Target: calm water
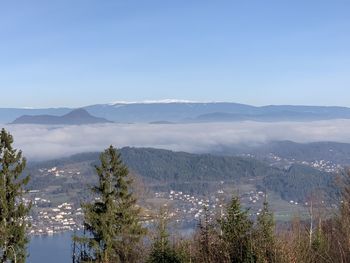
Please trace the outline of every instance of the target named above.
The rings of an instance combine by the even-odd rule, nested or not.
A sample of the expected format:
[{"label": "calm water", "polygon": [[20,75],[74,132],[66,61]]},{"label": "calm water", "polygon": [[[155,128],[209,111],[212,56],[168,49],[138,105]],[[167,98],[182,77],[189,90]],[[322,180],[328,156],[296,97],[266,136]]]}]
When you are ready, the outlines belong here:
[{"label": "calm water", "polygon": [[[72,244],[71,237],[73,233],[69,232],[65,232],[67,233],[58,234],[51,236],[40,236],[32,237],[29,246],[29,257],[26,263],[48,263],[46,262],[55,263],[68,263],[72,262],[71,255],[72,251],[71,246]],[[193,228],[186,228],[179,231],[183,236],[190,236],[193,232]]]},{"label": "calm water", "polygon": [[46,262],[55,263],[59,263],[72,262],[71,257],[71,237],[72,233],[66,232],[68,233],[64,233],[51,236],[43,236],[33,237],[29,245],[29,257],[27,261],[29,263],[48,263]]}]

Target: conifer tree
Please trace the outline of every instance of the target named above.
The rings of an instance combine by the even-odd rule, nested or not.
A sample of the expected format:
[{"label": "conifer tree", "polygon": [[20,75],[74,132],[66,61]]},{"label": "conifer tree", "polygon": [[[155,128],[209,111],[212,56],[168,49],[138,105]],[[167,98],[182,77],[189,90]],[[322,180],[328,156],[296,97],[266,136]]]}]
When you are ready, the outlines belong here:
[{"label": "conifer tree", "polygon": [[225,253],[225,245],[223,241],[217,231],[215,221],[210,218],[210,213],[209,209],[206,205],[203,209],[204,211],[203,217],[200,221],[198,227],[197,233],[195,236],[195,262],[208,263],[224,262],[228,262],[228,253]]},{"label": "conifer tree", "polygon": [[270,212],[267,200],[265,195],[265,199],[264,201],[262,210],[257,218],[257,223],[255,233],[255,250],[257,258],[257,262],[276,262],[276,243],[274,231],[275,224],[273,214],[274,213]]},{"label": "conifer tree", "polygon": [[13,137],[4,129],[2,129],[0,135],[0,262],[16,262],[21,263],[25,262],[27,256],[26,247],[28,240],[26,233],[27,227],[27,223],[26,218],[30,209],[30,205],[26,205],[23,200],[23,196],[25,192],[24,188],[29,181],[29,176],[23,177],[22,174],[26,164],[26,159],[22,157],[22,152],[13,148]]},{"label": "conifer tree", "polygon": [[136,246],[146,230],[142,226],[140,222],[140,210],[136,206],[136,201],[130,188],[132,181],[128,175],[128,169],[122,162],[120,155],[113,146],[111,146],[100,155],[101,166],[95,166],[98,177],[98,185],[92,188],[94,201],[83,204],[84,218],[84,226],[89,235],[79,238],[74,239],[79,243],[83,243],[88,246],[88,251],[83,251],[81,254],[80,262],[88,261],[105,263],[132,262],[137,261],[137,255]]},{"label": "conifer tree", "polygon": [[180,263],[182,262],[181,255],[177,253],[175,249],[171,247],[168,238],[169,236],[166,229],[167,224],[166,223],[166,213],[163,211],[161,211],[158,226],[157,232],[157,236],[154,241],[150,255],[147,261],[147,263]]},{"label": "conifer tree", "polygon": [[242,210],[239,198],[235,196],[233,196],[231,201],[227,207],[225,216],[219,220],[220,226],[221,226],[222,236],[228,251],[230,259],[230,262],[241,263],[254,262],[254,256],[252,244],[252,232],[253,222],[249,219],[248,214],[248,210]]}]

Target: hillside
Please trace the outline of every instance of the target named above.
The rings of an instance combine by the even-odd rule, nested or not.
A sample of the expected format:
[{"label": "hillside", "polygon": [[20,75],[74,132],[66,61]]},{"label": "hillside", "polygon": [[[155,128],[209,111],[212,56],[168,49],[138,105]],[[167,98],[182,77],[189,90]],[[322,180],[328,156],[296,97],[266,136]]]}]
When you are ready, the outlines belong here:
[{"label": "hillside", "polygon": [[336,184],[335,176],[333,176],[328,173],[322,172],[306,166],[295,164],[285,170],[283,175],[267,175],[263,180],[263,185],[268,189],[280,194],[281,197],[285,200],[292,200],[300,202],[304,202],[314,196],[318,196],[318,198],[325,198],[326,200],[330,198],[337,198],[340,194],[338,186]]},{"label": "hillside", "polygon": [[324,160],[345,166],[350,166],[350,143],[326,142],[298,143],[290,141],[273,141],[253,146],[251,145],[244,145],[222,146],[221,150],[216,152],[218,154],[231,155],[250,154],[261,160],[267,160],[268,155],[272,154],[286,160],[304,162],[302,161],[311,162],[317,160]]},{"label": "hillside", "polygon": [[[337,189],[333,183],[335,176],[309,167],[298,165],[293,165],[287,169],[279,169],[251,158],[224,156],[218,156],[206,154],[194,154],[147,148],[124,148],[120,151],[124,161],[132,173],[140,177],[147,187],[154,190],[168,191],[172,189],[199,194],[209,194],[219,189],[221,180],[228,185],[233,185],[237,187],[248,182],[258,188],[271,190],[286,200],[305,200],[311,192],[320,190],[332,196],[336,195]],[[93,167],[98,161],[98,153],[88,153],[71,156],[67,158],[38,163],[29,164],[28,170],[33,176],[29,188],[36,189],[54,188],[55,193],[67,194],[73,191],[83,192],[84,185],[93,183],[95,179]],[[75,175],[53,177],[37,171],[44,171],[53,167],[64,170],[80,171]]]}]

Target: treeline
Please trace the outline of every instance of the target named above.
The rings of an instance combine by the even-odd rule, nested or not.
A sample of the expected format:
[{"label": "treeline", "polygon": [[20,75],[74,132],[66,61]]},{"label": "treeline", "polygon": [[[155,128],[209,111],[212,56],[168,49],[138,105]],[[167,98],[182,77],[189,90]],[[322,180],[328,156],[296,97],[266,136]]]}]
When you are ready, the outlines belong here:
[{"label": "treeline", "polygon": [[297,262],[313,263],[320,262],[350,262],[350,176],[344,181],[343,198],[339,211],[333,216],[322,214],[320,208],[315,201],[310,203],[310,220],[303,221],[297,218],[283,228],[276,230],[274,218],[266,199],[256,220],[252,220],[248,209],[242,209],[238,196],[233,196],[231,200],[221,212],[215,217],[208,207],[204,206],[205,215],[201,219],[195,232],[191,237],[184,239],[174,233],[170,236],[167,230],[167,223],[168,217],[166,211],[161,211],[157,219],[157,232],[152,234],[142,223],[143,219],[133,194],[130,189],[132,182],[129,177],[127,167],[123,164],[119,153],[112,146],[100,155],[100,165],[96,166],[96,171],[99,183],[92,189],[92,202],[82,204],[85,216],[84,225],[84,234],[73,238],[73,252],[72,259],[73,263],[92,262],[104,263],[135,262],[158,263],[175,262],[214,262],[255,262],[259,263],[270,262],[282,263]]},{"label": "treeline", "polygon": [[111,146],[100,155],[100,165],[95,166],[98,177],[98,184],[91,189],[92,201],[83,204],[84,218],[84,234],[73,238],[73,251],[72,262],[97,262],[101,263],[124,262],[224,262],[280,262],[280,255],[274,234],[274,221],[272,215],[269,211],[268,204],[265,200],[263,208],[255,224],[249,217],[248,210],[242,210],[238,197],[233,197],[226,210],[216,221],[209,217],[210,211],[204,206],[205,215],[193,239],[183,240],[173,240],[172,244],[169,239],[166,226],[167,214],[162,212],[158,220],[158,230],[154,238],[147,236],[147,229],[143,226],[140,211],[136,204],[136,200],[130,189],[132,182],[128,175],[128,169],[122,162],[120,154]]}]

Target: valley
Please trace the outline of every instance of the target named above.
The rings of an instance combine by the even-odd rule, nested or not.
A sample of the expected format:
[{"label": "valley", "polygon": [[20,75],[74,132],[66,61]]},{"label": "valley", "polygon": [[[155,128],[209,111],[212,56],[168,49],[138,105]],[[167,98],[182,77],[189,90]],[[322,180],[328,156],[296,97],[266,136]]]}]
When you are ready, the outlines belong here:
[{"label": "valley", "polygon": [[[284,222],[297,215],[307,218],[308,214],[308,203],[315,195],[322,196],[322,200],[317,200],[329,209],[336,209],[339,196],[339,187],[336,183],[336,179],[343,173],[345,164],[333,164],[331,160],[325,160],[303,161],[295,156],[284,157],[276,156],[276,152],[270,153],[265,157],[256,151],[249,154],[228,155],[218,154],[194,154],[150,148],[135,148],[127,147],[120,150],[122,158],[129,168],[132,177],[134,181],[133,190],[138,199],[138,204],[142,209],[142,214],[145,224],[152,224],[161,206],[165,205],[169,208],[171,221],[181,228],[194,228],[203,214],[205,206],[209,207],[213,217],[219,215],[230,198],[234,194],[238,194],[244,206],[250,208],[250,216],[254,217],[259,214],[266,192],[277,221]],[[32,223],[31,234],[35,235],[50,234],[66,231],[81,230],[83,214],[79,204],[89,200],[88,194],[90,187],[97,182],[94,172],[94,165],[98,164],[98,153],[82,153],[65,158],[42,162],[29,163],[26,173],[30,173],[32,179],[27,188],[31,190],[26,198],[32,201],[34,206],[31,216]],[[306,147],[301,143],[299,147]]]}]

